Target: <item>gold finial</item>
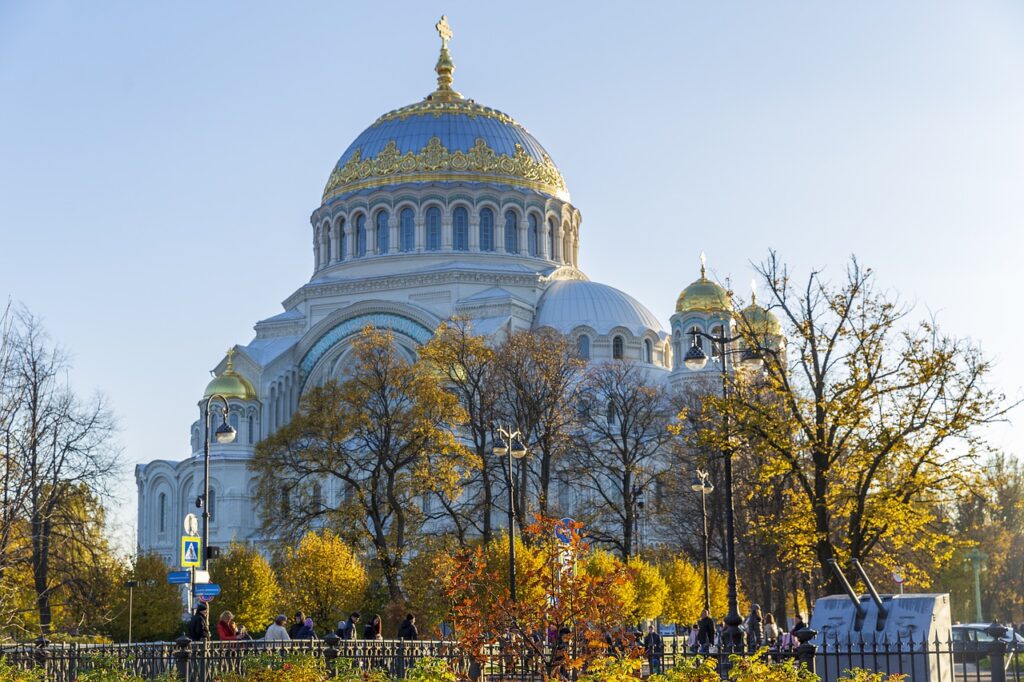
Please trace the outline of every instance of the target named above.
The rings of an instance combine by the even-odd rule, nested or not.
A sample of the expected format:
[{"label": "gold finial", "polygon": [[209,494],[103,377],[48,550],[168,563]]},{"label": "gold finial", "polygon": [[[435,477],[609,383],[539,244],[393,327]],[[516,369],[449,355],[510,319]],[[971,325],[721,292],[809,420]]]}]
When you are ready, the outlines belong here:
[{"label": "gold finial", "polygon": [[453,34],[447,20],[446,15],[442,15],[441,19],[435,26],[436,29],[442,41],[442,50],[446,49],[448,41],[452,38]]},{"label": "gold finial", "polygon": [[751,305],[756,305],[756,300],[757,286],[756,279],[751,278],[751,284]]},{"label": "gold finial", "polygon": [[233,372],[233,356],[236,352],[233,346],[226,351],[227,359],[227,363],[226,372]]},{"label": "gold finial", "polygon": [[701,268],[700,269],[701,275],[701,279],[706,279],[706,254],[702,251],[700,255]]},{"label": "gold finial", "polygon": [[445,14],[440,20],[435,26],[442,42],[440,53],[435,69],[438,76],[437,80],[438,86],[436,91],[427,98],[438,101],[450,101],[462,99],[462,95],[452,89],[453,75],[455,67],[448,50],[447,45],[453,34]]}]

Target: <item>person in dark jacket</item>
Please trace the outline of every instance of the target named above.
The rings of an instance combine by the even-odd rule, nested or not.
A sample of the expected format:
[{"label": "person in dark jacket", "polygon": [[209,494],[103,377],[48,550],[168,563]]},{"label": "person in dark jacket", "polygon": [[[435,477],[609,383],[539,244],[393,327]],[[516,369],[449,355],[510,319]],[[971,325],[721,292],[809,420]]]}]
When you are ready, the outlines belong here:
[{"label": "person in dark jacket", "polygon": [[415,616],[412,614],[407,614],[406,618],[400,626],[398,632],[398,638],[405,640],[418,640],[418,631],[415,624]]},{"label": "person in dark jacket", "polygon": [[314,623],[311,617],[306,617],[301,628],[299,628],[296,635],[293,639],[302,640],[310,640],[317,639],[314,628]]},{"label": "person in dark jacket", "polygon": [[208,617],[208,607],[205,602],[201,602],[196,608],[188,627],[188,637],[194,641],[210,640],[211,636]]},{"label": "person in dark jacket", "polygon": [[663,652],[663,639],[653,626],[649,626],[647,635],[643,638],[644,651],[650,665],[650,674],[660,674],[661,670],[661,663]]},{"label": "person in dark jacket", "polygon": [[289,637],[293,640],[297,639],[300,632],[304,627],[304,622],[306,617],[303,611],[297,611],[294,615],[294,620],[288,631]]},{"label": "person in dark jacket", "polygon": [[710,617],[710,613],[708,609],[704,609],[701,614],[701,617],[697,625],[697,644],[701,653],[708,653],[710,647],[715,641],[715,637],[716,633],[714,620]]},{"label": "person in dark jacket", "polygon": [[797,614],[795,618],[795,623],[793,627],[790,631],[791,635],[795,636],[797,632],[807,627],[805,623],[803,614]]},{"label": "person in dark jacket", "polygon": [[361,618],[359,612],[352,612],[347,620],[339,622],[335,634],[342,640],[354,640],[358,638],[358,631],[357,624]]},{"label": "person in dark jacket", "polygon": [[380,615],[374,615],[372,619],[365,625],[363,635],[364,639],[371,640],[382,640],[382,621]]},{"label": "person in dark jacket", "polygon": [[761,646],[763,639],[763,617],[759,604],[753,604],[750,613],[746,619],[747,637],[747,643],[748,651],[754,652]]}]

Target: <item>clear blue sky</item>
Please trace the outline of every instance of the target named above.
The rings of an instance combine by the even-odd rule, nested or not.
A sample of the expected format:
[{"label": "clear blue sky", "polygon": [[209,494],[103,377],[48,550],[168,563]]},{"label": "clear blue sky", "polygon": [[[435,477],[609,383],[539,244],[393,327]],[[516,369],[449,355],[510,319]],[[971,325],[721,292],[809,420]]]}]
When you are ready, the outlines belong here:
[{"label": "clear blue sky", "polygon": [[[0,2],[0,295],[26,303],[74,353],[76,387],[105,392],[118,413],[127,462],[187,456],[188,430],[210,370],[230,344],[249,341],[253,322],[281,311],[279,302],[310,277],[312,258],[308,216],[316,207],[330,169],[350,141],[382,112],[417,100],[432,90],[438,41],[432,25],[446,11],[454,31],[455,86],[465,94],[513,115],[541,140],[562,170],[582,217],[581,265],[591,278],[631,292],[666,323],[678,292],[696,276],[698,253],[706,250],[711,270],[744,294],[751,265],[773,247],[799,269],[822,265],[836,275],[853,252],[924,315],[934,312],[947,330],[975,339],[998,363],[997,384],[1015,397],[1024,383],[1020,306],[1024,208],[1024,6],[1018,2],[676,2],[654,3],[532,2],[499,3],[43,2]],[[133,523],[135,496],[130,470],[125,470],[120,517]],[[993,432],[997,442],[1021,452],[1024,438],[1009,427]]]}]

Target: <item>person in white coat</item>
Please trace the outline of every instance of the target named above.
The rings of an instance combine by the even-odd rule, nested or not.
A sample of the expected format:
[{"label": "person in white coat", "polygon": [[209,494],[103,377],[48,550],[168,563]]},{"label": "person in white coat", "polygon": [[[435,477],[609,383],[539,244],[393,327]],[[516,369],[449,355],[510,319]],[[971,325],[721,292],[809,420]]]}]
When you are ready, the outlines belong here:
[{"label": "person in white coat", "polygon": [[275,619],[274,623],[268,627],[263,639],[266,641],[290,641],[290,638],[284,625],[288,618],[283,614],[279,614]]}]

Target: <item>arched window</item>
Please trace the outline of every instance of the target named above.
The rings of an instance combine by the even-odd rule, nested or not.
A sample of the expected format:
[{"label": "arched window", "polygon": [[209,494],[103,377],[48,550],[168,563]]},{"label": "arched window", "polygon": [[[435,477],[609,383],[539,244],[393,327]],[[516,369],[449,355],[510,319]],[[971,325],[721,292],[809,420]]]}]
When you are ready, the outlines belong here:
[{"label": "arched window", "polygon": [[528,256],[539,256],[540,232],[539,222],[536,215],[531,213],[528,217],[528,230],[527,234],[528,244]]},{"label": "arched window", "polygon": [[480,211],[479,222],[479,238],[480,250],[488,252],[494,251],[494,212],[489,208],[484,208]]},{"label": "arched window", "polygon": [[571,240],[567,230],[563,236],[562,247],[562,261],[568,264],[571,264]]},{"label": "arched window", "polygon": [[619,336],[615,336],[613,339],[612,348],[613,359],[623,359],[624,355],[624,342],[623,337]]},{"label": "arched window", "polygon": [[690,328],[690,344],[687,345],[687,349],[691,346],[696,346],[704,350],[705,346],[702,338],[699,334],[701,330],[699,326],[695,325]]},{"label": "arched window", "polygon": [[551,260],[555,260],[555,236],[557,224],[553,218],[548,221],[548,248],[547,257]]},{"label": "arched window", "polygon": [[336,223],[339,245],[338,260],[344,260],[346,256],[345,219],[340,217]]},{"label": "arched window", "polygon": [[366,217],[364,214],[360,214],[356,220],[356,256],[361,257],[365,256],[367,247],[366,238]]},{"label": "arched window", "polygon": [[209,490],[209,496],[207,509],[209,513],[209,520],[211,523],[214,521],[216,509],[216,490],[212,486]]},{"label": "arched window", "polygon": [[247,436],[248,444],[253,444],[255,440],[255,421],[253,415],[249,415],[247,419]]},{"label": "arched window", "polygon": [[381,210],[376,215],[376,254],[381,255],[386,254],[389,249],[389,215],[387,211]]},{"label": "arched window", "polygon": [[469,247],[469,237],[468,214],[467,210],[463,207],[458,207],[454,209],[452,216],[453,220],[453,248],[457,251],[468,251]]},{"label": "arched window", "polygon": [[415,246],[415,226],[414,211],[407,207],[402,210],[400,214],[400,251],[407,252],[414,250]]},{"label": "arched window", "polygon": [[607,408],[607,422],[610,426],[615,423],[617,418],[617,411],[614,402],[609,401]]},{"label": "arched window", "polygon": [[507,253],[519,254],[518,225],[518,218],[516,213],[509,209],[505,214],[505,249]]},{"label": "arched window", "polygon": [[239,414],[235,411],[231,411],[229,414],[228,421],[231,426],[235,431],[236,435],[238,433],[240,426]]},{"label": "arched window", "polygon": [[644,358],[645,362],[649,364],[653,364],[653,347],[652,342],[648,339],[644,339]]},{"label": "arched window", "polygon": [[590,338],[585,334],[578,337],[577,342],[577,346],[578,356],[582,359],[590,359]]},{"label": "arched window", "polygon": [[166,493],[161,492],[159,495],[158,512],[159,525],[158,526],[160,533],[164,533],[166,529],[167,496]]},{"label": "arched window", "polygon": [[322,236],[323,240],[322,253],[322,260],[325,266],[331,262],[331,231],[329,223],[324,223],[322,227]]},{"label": "arched window", "polygon": [[441,247],[441,213],[439,208],[432,207],[427,210],[426,217],[426,249],[429,251],[438,251]]},{"label": "arched window", "polygon": [[681,340],[681,333],[678,328],[674,331],[673,346],[673,367],[678,368],[683,358],[683,354]]}]

